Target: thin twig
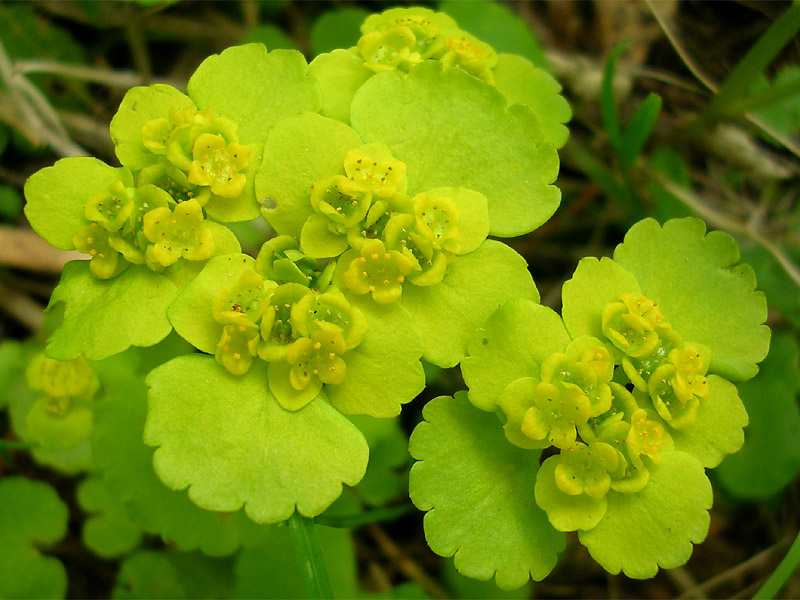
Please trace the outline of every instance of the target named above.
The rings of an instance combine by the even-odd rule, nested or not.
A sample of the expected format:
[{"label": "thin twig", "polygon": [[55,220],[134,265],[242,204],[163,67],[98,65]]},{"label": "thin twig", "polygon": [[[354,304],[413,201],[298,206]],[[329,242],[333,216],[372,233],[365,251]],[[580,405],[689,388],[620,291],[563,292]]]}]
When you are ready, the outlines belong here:
[{"label": "thin twig", "polygon": [[0,292],[0,308],[18,321],[32,331],[37,331],[42,327],[44,320],[44,307],[29,297],[14,290],[7,288],[3,288]]},{"label": "thin twig", "polygon": [[394,561],[398,569],[410,579],[419,583],[428,594],[434,598],[441,599],[449,598],[451,595],[443,588],[414,561],[405,555],[402,551],[380,527],[375,524],[371,524],[367,528],[373,538],[378,544],[385,556]]},{"label": "thin twig", "polygon": [[709,579],[680,595],[679,599],[685,598],[708,597],[710,591],[724,584],[732,582],[738,579],[750,571],[755,571],[772,562],[775,560],[775,555],[784,551],[786,547],[790,545],[795,536],[787,536],[771,547],[757,554],[745,561]]},{"label": "thin twig", "polygon": [[67,252],[52,247],[32,231],[8,226],[0,226],[0,264],[7,266],[33,271],[55,274],[61,273],[63,267],[68,261],[87,257],[79,252]]},{"label": "thin twig", "polygon": [[705,203],[696,197],[691,191],[686,189],[657,173],[651,173],[650,176],[669,193],[699,215],[709,224],[715,227],[734,233],[745,235],[761,246],[771,254],[791,279],[800,287],[800,271],[782,249],[760,232],[747,224],[740,222],[712,209]]},{"label": "thin twig", "polygon": [[[111,88],[127,89],[131,87],[142,85],[149,81],[142,74],[132,71],[121,71],[48,60],[30,59],[26,60],[15,60],[14,65],[15,72],[23,74],[40,73],[55,75],[77,80],[101,84]],[[166,79],[153,80],[171,85],[178,88],[182,82]]]}]

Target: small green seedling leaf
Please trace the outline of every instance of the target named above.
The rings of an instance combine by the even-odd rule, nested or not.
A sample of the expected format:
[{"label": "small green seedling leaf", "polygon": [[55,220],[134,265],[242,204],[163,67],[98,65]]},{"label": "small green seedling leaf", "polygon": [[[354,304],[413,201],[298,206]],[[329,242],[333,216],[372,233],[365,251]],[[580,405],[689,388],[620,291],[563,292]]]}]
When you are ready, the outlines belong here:
[{"label": "small green seedling leaf", "polygon": [[315,21],[310,32],[309,41],[312,53],[318,55],[355,46],[361,34],[360,29],[361,23],[371,14],[366,10],[357,6],[344,6],[322,13]]},{"label": "small green seedling leaf", "polygon": [[645,144],[649,137],[651,132],[657,121],[659,116],[662,102],[660,96],[650,93],[638,108],[631,119],[622,135],[618,156],[623,170],[630,169],[641,154]]},{"label": "small green seedling leaf", "polygon": [[600,103],[601,115],[605,129],[609,137],[610,145],[618,156],[622,147],[622,129],[618,120],[614,95],[614,74],[618,60],[630,40],[624,40],[616,46],[610,55],[604,68],[600,97]]},{"label": "small green seedling leaf", "polygon": [[7,598],[62,598],[66,595],[67,577],[65,568],[58,559],[41,555],[36,547],[53,545],[66,535],[68,514],[67,506],[58,496],[54,488],[44,482],[28,480],[22,477],[9,477],[0,481],[0,596]]},{"label": "small green seedling leaf", "polygon": [[91,515],[84,523],[82,533],[85,545],[102,558],[111,558],[126,554],[135,548],[140,542],[143,530],[134,523],[129,518],[124,505],[114,500],[100,477],[94,476],[83,481],[78,488],[77,495],[78,502],[85,511]]}]

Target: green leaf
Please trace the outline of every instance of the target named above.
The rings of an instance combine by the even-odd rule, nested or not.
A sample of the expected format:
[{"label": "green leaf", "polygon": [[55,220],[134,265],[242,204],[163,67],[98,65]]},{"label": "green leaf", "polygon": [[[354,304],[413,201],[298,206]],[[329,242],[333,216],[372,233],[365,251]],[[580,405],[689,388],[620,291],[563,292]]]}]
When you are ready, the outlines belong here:
[{"label": "green leaf", "polygon": [[167,118],[171,108],[181,109],[195,105],[190,98],[178,90],[168,85],[156,84],[148,86],[133,87],[125,94],[118,110],[110,124],[110,134],[115,146],[115,152],[121,164],[133,170],[139,170],[157,161],[160,157],[144,146],[142,138],[142,128],[149,121]]},{"label": "green leaf", "polygon": [[[241,546],[261,542],[267,530],[247,518],[243,511],[226,513],[204,510],[189,500],[184,492],[169,489],[159,480],[153,469],[153,449],[145,445],[142,440],[147,408],[147,389],[142,378],[135,377],[118,381],[96,411],[96,421],[92,439],[97,466],[100,470],[109,495],[116,501],[124,504],[132,521],[149,533],[161,536],[164,541],[184,551],[201,550],[207,555],[222,556],[232,553]],[[154,350],[148,349],[141,354],[150,355]]]},{"label": "green leaf", "polygon": [[652,219],[641,221],[632,227],[614,253],[614,260],[635,275],[643,293],[658,303],[665,318],[686,341],[704,344],[712,350],[710,371],[736,381],[749,379],[757,373],[757,363],[767,355],[770,331],[763,323],[768,315],[764,293],[755,291],[755,276],[749,265],[739,263],[739,251],[736,243],[726,232],[714,231],[705,235],[705,224],[696,218],[669,220],[662,228]]},{"label": "green leaf", "polygon": [[380,306],[368,299],[361,301],[350,298],[351,303],[364,313],[368,323],[367,333],[359,345],[345,353],[346,375],[342,384],[326,386],[325,391],[334,407],[348,415],[362,414],[380,418],[394,417],[400,414],[402,404],[410,402],[425,387],[425,377],[420,358],[422,354],[423,342],[414,322],[400,305],[395,304]]},{"label": "green leaf", "polygon": [[46,450],[58,450],[67,449],[77,446],[81,441],[89,436],[92,428],[93,413],[90,407],[73,402],[65,414],[55,414],[48,406],[48,400],[47,396],[41,396],[31,406],[26,416],[26,438]]},{"label": "green leaf", "polygon": [[66,571],[60,560],[41,555],[37,547],[51,545],[63,538],[67,531],[68,509],[52,487],[44,482],[28,480],[22,477],[8,477],[0,481],[0,598],[64,598],[68,581]]},{"label": "green leaf", "polygon": [[335,51],[336,49],[349,48],[356,45],[361,35],[360,28],[362,22],[370,15],[369,11],[357,6],[343,6],[322,13],[315,21],[310,32],[309,39],[311,50],[314,55]]},{"label": "green leaf", "polygon": [[[248,599],[253,598],[300,599],[308,597],[301,582],[301,575],[289,528],[282,526],[268,527],[269,534],[265,542],[257,547],[245,549],[238,555],[235,567],[236,581],[233,597]],[[351,534],[347,530],[316,527],[335,598],[356,598],[359,591],[356,574],[355,552]]]},{"label": "green leaf", "polygon": [[567,141],[569,131],[565,125],[572,117],[572,111],[566,99],[560,95],[561,85],[545,70],[536,66],[524,58],[515,54],[499,54],[497,64],[493,70],[496,86],[504,95],[510,104],[518,103],[528,106],[538,117],[542,125],[545,140],[552,144],[557,148],[561,148]]},{"label": "green leaf", "polygon": [[602,340],[604,336],[601,325],[601,313],[604,305],[618,300],[620,295],[627,292],[639,294],[640,290],[635,276],[610,259],[604,257],[599,260],[590,256],[580,260],[572,278],[564,283],[562,291],[562,316],[566,327],[573,339],[586,335]]},{"label": "green leaf", "polygon": [[462,376],[469,389],[469,401],[478,408],[489,411],[495,410],[498,397],[511,382],[523,377],[539,378],[540,364],[553,353],[563,352],[571,340],[559,315],[549,308],[524,298],[510,299],[489,317],[483,326],[472,334],[468,344],[468,355],[461,363]]},{"label": "green leaf", "polygon": [[489,579],[494,575],[499,588],[510,589],[524,585],[529,579],[540,580],[549,574],[565,544],[564,535],[552,528],[545,513],[535,503],[534,486],[539,463],[539,452],[521,449],[507,442],[497,418],[471,406],[461,392],[456,398],[440,397],[428,402],[423,411],[424,421],[415,428],[410,441],[410,452],[418,462],[412,467],[409,486],[411,499],[420,510],[427,511],[424,521],[426,538],[432,550],[443,557],[455,556],[455,567],[462,574],[479,579]]},{"label": "green leaf", "polygon": [[614,48],[605,65],[601,87],[600,100],[601,117],[611,145],[616,154],[619,155],[622,143],[622,138],[621,127],[618,121],[613,91],[614,81],[614,73],[617,61],[630,40],[623,40]]},{"label": "green leaf", "polygon": [[[147,381],[150,387],[149,412],[144,435],[145,443],[157,447],[153,463],[159,476],[171,489],[189,488],[189,497],[200,506],[211,510],[232,511],[244,505],[248,516],[257,522],[280,522],[290,517],[296,507],[300,513],[308,517],[320,514],[341,494],[342,484],[355,485],[364,476],[369,448],[359,431],[321,397],[295,412],[283,410],[270,393],[266,365],[257,360],[245,376],[237,377],[230,374],[211,357],[192,355],[177,358],[151,372]],[[209,453],[207,448],[225,448],[225,453]]]},{"label": "green leaf", "polygon": [[800,410],[797,405],[797,396],[800,391],[800,372],[798,368],[798,345],[790,333],[775,333],[769,354],[762,364],[758,375],[750,381],[739,384],[739,391],[750,418],[750,424],[745,431],[745,444],[739,452],[727,458],[715,472],[718,482],[731,494],[737,497],[749,499],[766,499],[778,493],[794,479],[800,469],[800,445],[796,444],[800,436]]},{"label": "green leaf", "polygon": [[744,442],[744,429],[748,424],[748,415],[734,385],[720,377],[710,374],[708,381],[710,392],[707,398],[702,399],[696,422],[692,426],[682,430],[670,430],[676,450],[684,451],[696,457],[706,469],[717,467],[727,455],[736,453]]},{"label": "green leaf", "polygon": [[297,117],[283,120],[274,127],[265,146],[263,159],[255,180],[255,192],[262,205],[262,215],[278,234],[299,238],[303,224],[313,212],[310,202],[311,186],[322,178],[344,173],[343,160],[348,151],[363,144],[358,135],[345,124],[316,114],[304,114]]},{"label": "green leaf", "polygon": [[255,269],[255,261],[252,257],[242,254],[231,254],[213,258],[208,262],[200,273],[183,289],[169,308],[168,317],[178,334],[198,349],[208,354],[214,354],[224,326],[216,321],[212,312],[213,299],[219,291],[236,283],[245,271]]},{"label": "green leaf", "polygon": [[527,107],[516,105],[506,108],[506,98],[496,89],[458,69],[444,71],[436,61],[426,61],[411,69],[408,75],[395,71],[380,72],[364,84],[355,95],[351,108],[351,120],[354,128],[366,142],[380,142],[389,146],[394,156],[408,164],[408,189],[411,194],[442,186],[459,186],[482,192],[488,199],[492,235],[515,236],[532,231],[550,218],[560,202],[560,191],[553,184],[558,172],[558,156],[551,144],[547,143],[539,120]]},{"label": "green leaf", "polygon": [[539,294],[527,268],[525,260],[511,248],[495,240],[487,240],[474,252],[460,256],[449,266],[442,282],[434,286],[422,287],[407,285],[403,288],[402,304],[409,311],[422,334],[425,345],[424,359],[442,367],[453,367],[466,356],[468,341],[473,332],[484,323],[487,318],[508,299],[519,297],[539,301]]},{"label": "green leaf", "polygon": [[63,323],[50,338],[47,348],[48,355],[62,360],[72,359],[82,354],[89,360],[99,360],[123,351],[131,346],[147,346],[154,345],[168,335],[172,328],[166,316],[167,309],[178,293],[178,289],[166,278],[142,266],[133,265],[112,280],[99,280],[90,273],[88,261],[71,261],[64,268],[61,281],[52,293],[48,310],[61,301],[65,304]]},{"label": "green leaf", "polygon": [[198,598],[226,598],[230,596],[233,585],[232,561],[208,558],[198,554],[190,554],[171,551],[160,552],[149,550],[145,550],[127,557],[121,564],[116,585],[112,592],[112,599],[127,599],[140,598],[144,599],[163,598],[185,599]]},{"label": "green leaf", "polygon": [[627,126],[622,136],[619,152],[620,163],[623,169],[629,169],[641,154],[645,144],[658,118],[662,102],[660,97],[651,92],[637,109]]},{"label": "green leaf", "polygon": [[453,564],[448,561],[442,567],[441,576],[448,589],[452,592],[454,598],[474,600],[482,599],[491,600],[524,600],[534,597],[533,592],[534,586],[531,581],[526,585],[513,590],[503,590],[497,587],[494,581],[482,581],[466,577],[458,573]]},{"label": "green leaf", "polygon": [[214,113],[232,120],[238,124],[238,137],[242,144],[264,143],[272,126],[282,119],[305,111],[316,112],[320,106],[319,90],[315,81],[307,73],[307,64],[302,54],[293,50],[273,50],[270,54],[262,44],[250,44],[228,48],[220,54],[206,58],[188,81],[188,93],[200,109],[211,108]]},{"label": "green leaf", "polygon": [[24,188],[26,203],[24,212],[34,231],[56,248],[67,250],[74,250],[73,239],[78,230],[88,223],[84,213],[86,202],[91,195],[108,191],[109,184],[120,180],[127,186],[133,186],[132,174],[127,169],[110,167],[96,158],[84,157],[71,157],[59,160],[53,166],[42,169],[33,174],[27,181]]},{"label": "green leaf", "polygon": [[587,547],[593,558],[613,575],[622,571],[630,578],[643,579],[655,576],[659,567],[667,569],[683,565],[690,557],[693,543],[700,543],[706,538],[710,520],[708,512],[712,504],[711,486],[700,463],[691,455],[681,452],[663,453],[661,464],[651,469],[648,484],[638,493],[608,493],[608,509],[600,523],[591,530],[579,532],[580,541]]},{"label": "green leaf", "polygon": [[358,54],[342,49],[337,49],[327,53],[318,55],[309,65],[309,74],[315,78],[319,84],[322,100],[321,113],[322,115],[350,124],[350,108],[353,97],[357,89],[375,73],[364,66],[364,61]]},{"label": "green leaf", "polygon": [[446,0],[438,4],[438,10],[446,13],[458,21],[459,26],[490,45],[497,51],[522,55],[531,61],[539,68],[548,69],[546,58],[539,42],[535,37],[527,23],[503,4],[495,1],[480,1],[464,2],[460,0]]},{"label": "green leaf", "polygon": [[124,506],[115,500],[109,493],[101,478],[96,475],[83,481],[79,486],[77,492],[77,499],[83,510],[91,515],[83,524],[82,536],[85,545],[99,556],[103,558],[110,558],[127,554],[139,544],[142,534],[141,529],[130,520]]}]

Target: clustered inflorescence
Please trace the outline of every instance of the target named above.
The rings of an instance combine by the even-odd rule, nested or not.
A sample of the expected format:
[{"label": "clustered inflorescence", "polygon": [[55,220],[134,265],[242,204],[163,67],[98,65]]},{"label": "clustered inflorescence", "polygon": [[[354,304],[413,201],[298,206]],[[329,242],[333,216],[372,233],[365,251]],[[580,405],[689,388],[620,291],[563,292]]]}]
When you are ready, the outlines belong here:
[{"label": "clustered inflorescence", "polygon": [[[524,259],[509,247],[491,238],[529,233],[550,217],[561,199],[554,182],[570,112],[555,80],[524,58],[503,54],[460,29],[452,17],[425,9],[400,7],[366,19],[357,46],[319,56],[310,66],[299,53],[249,45],[232,48],[204,62],[189,81],[186,94],[164,84],[130,89],[110,126],[121,168],[90,158],[67,158],[33,175],[26,186],[26,213],[34,229],[57,248],[79,250],[91,260],[68,265],[51,303],[66,305],[45,357],[36,360],[29,371],[30,386],[46,394],[28,416],[29,438],[49,444],[71,426],[78,434],[63,437],[75,445],[92,435],[92,404],[101,383],[91,364],[138,347],[149,387],[147,420],[136,436],[155,448],[154,469],[170,489],[183,490],[201,508],[227,512],[243,507],[256,522],[279,522],[296,511],[315,517],[365,474],[367,441],[345,416],[393,417],[425,386],[421,358],[444,368],[461,364],[474,412],[466,431],[449,431],[434,442],[413,444],[412,499],[426,510],[452,502],[450,497],[423,500],[442,486],[428,486],[422,471],[459,481],[459,474],[438,466],[437,444],[475,438],[486,416],[508,451],[547,451],[541,467],[536,452],[524,458],[539,474],[517,482],[538,503],[521,518],[536,521],[542,508],[551,522],[533,546],[565,530],[593,534],[604,548],[617,544],[600,521],[619,518],[620,497],[643,499],[677,452],[703,492],[704,470],[738,447],[745,414],[698,459],[693,454],[707,432],[717,390],[723,389],[736,415],[741,402],[713,372],[719,346],[662,308],[659,293],[645,294],[634,280],[585,308],[581,292],[565,298],[565,319],[543,308]],[[243,253],[232,224],[257,220],[273,229],[253,257]],[[514,330],[540,326],[537,319],[556,324],[543,339],[514,340]],[[462,530],[435,550],[449,555],[475,542]],[[657,563],[678,566],[687,556],[666,559],[643,552],[645,567],[631,571],[639,577]],[[550,570],[514,556],[507,560],[527,578]],[[177,350],[152,351],[173,329],[183,340]],[[666,544],[682,547],[700,536],[679,531]],[[557,540],[536,555],[544,563],[557,553]],[[267,461],[256,475],[241,457]],[[598,550],[597,560],[612,572],[618,565]],[[693,508],[703,530],[704,494]],[[68,427],[55,426],[54,415],[73,419]],[[511,321],[490,335],[492,319]],[[677,223],[698,238],[693,220]],[[317,453],[309,438],[327,445],[328,452]],[[114,383],[104,390],[114,411]],[[584,288],[607,286],[599,277]],[[486,569],[464,570],[484,578]],[[503,562],[502,551],[486,560]]]}]

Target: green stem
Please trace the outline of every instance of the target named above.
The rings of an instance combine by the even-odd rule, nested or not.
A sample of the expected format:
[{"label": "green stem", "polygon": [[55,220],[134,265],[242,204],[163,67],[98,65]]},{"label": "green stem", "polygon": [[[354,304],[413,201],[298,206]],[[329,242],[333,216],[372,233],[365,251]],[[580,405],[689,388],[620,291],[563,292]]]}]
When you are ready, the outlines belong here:
[{"label": "green stem", "polygon": [[800,565],[800,533],[798,535],[784,558],[763,586],[758,591],[754,596],[754,600],[770,600],[775,597],[793,573]]},{"label": "green stem", "polygon": [[28,442],[16,441],[0,440],[0,450],[28,450],[33,448],[35,444]]},{"label": "green stem", "polygon": [[400,506],[380,508],[357,514],[341,516],[319,516],[314,519],[317,524],[329,527],[338,528],[354,528],[373,523],[385,521],[389,521],[408,513],[413,510],[413,506],[409,504],[405,504]]},{"label": "green stem", "polygon": [[299,512],[295,512],[289,520],[288,523],[292,533],[293,542],[300,567],[304,587],[309,598],[324,599],[332,599],[333,597],[322,551],[313,520],[303,516]]}]

